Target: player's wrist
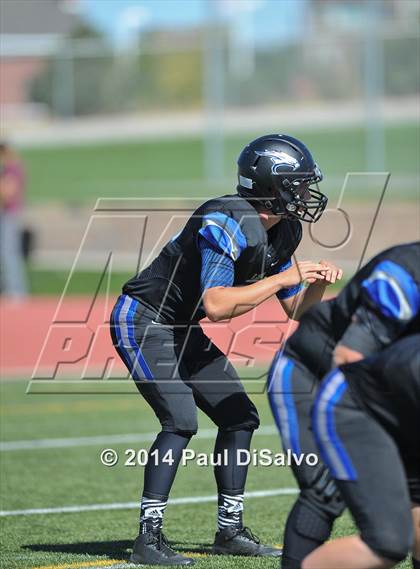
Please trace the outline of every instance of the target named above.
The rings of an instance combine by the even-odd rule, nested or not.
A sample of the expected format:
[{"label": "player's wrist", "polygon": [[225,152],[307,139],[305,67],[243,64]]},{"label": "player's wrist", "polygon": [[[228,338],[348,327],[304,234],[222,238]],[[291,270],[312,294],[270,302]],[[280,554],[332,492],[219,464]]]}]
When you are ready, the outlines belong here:
[{"label": "player's wrist", "polygon": [[291,282],[291,281],[290,277],[287,277],[284,273],[280,273],[276,275],[277,279],[276,280],[278,288],[278,292],[279,291],[283,289],[292,287],[296,286],[300,284],[300,282]]},{"label": "player's wrist", "polygon": [[284,275],[282,273],[278,273],[280,274],[275,275],[275,281],[278,288],[277,287],[277,291],[279,291],[282,289],[287,287],[288,285],[286,284]]}]

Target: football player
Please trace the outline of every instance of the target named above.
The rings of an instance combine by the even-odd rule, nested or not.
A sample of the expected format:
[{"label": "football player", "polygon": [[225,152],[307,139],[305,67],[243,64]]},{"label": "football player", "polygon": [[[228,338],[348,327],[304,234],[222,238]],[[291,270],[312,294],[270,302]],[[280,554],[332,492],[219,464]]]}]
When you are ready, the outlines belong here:
[{"label": "football player", "polygon": [[303,562],[302,569],[337,569],[389,569],[397,564],[413,550],[413,569],[420,569],[420,333],[400,339],[375,356],[336,369],[329,374],[321,385],[313,410],[313,429],[321,453],[361,534],[329,542],[313,552]]},{"label": "football player", "polygon": [[[284,448],[296,453],[317,453],[317,447],[310,426],[310,417],[317,386],[324,376],[334,367],[356,361],[381,351],[396,339],[413,333],[419,326],[420,291],[420,241],[393,247],[377,255],[358,272],[336,298],[313,306],[302,316],[298,330],[289,338],[283,350],[279,351],[274,360],[269,375],[268,395],[274,417],[279,428]],[[335,519],[342,513],[344,506],[342,498],[324,463],[321,459],[316,466],[292,465],[293,472],[300,488],[300,493],[288,517],[285,529],[282,569],[298,569],[306,556],[328,539]]]},{"label": "football player", "polygon": [[[162,428],[150,450],[154,457],[145,467],[143,492],[140,509],[140,533],[134,544],[131,561],[135,563],[169,565],[192,564],[192,560],[173,551],[162,533],[163,518],[169,495],[183,451],[197,430],[197,406],[219,427],[214,454],[228,453],[228,462],[214,468],[218,494],[218,527],[213,548],[214,553],[262,556],[280,556],[281,550],[263,545],[242,522],[243,498],[247,468],[237,464],[237,449],[249,449],[253,432],[260,425],[257,410],[247,395],[236,372],[225,356],[203,333],[198,321],[206,317],[215,322],[241,315],[274,295],[278,296],[287,314],[298,318],[312,304],[321,299],[326,285],[341,277],[341,271],[330,263],[306,261],[293,265],[291,260],[302,234],[301,221],[314,222],[320,218],[327,202],[326,196],[312,186],[321,181],[322,175],[311,154],[304,144],[291,136],[275,134],[261,137],[247,145],[239,157],[237,194],[212,199],[199,207],[190,218],[182,231],[169,242],[151,264],[126,283],[111,315],[111,332],[114,345],[136,383],[138,390],[154,410]],[[303,281],[310,283],[306,289]]]}]

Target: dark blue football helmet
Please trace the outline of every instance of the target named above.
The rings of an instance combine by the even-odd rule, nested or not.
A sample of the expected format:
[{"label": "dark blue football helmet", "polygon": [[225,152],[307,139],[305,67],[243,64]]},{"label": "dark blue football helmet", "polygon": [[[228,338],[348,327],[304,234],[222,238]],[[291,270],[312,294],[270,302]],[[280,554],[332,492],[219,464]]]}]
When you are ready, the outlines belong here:
[{"label": "dark blue football helmet", "polygon": [[316,222],[321,216],[327,204],[328,198],[316,188],[310,187],[314,184],[318,185],[323,178],[321,171],[315,162],[309,150],[301,141],[288,135],[274,134],[260,137],[248,144],[241,153],[238,159],[238,194],[265,209],[275,214],[311,223]]}]

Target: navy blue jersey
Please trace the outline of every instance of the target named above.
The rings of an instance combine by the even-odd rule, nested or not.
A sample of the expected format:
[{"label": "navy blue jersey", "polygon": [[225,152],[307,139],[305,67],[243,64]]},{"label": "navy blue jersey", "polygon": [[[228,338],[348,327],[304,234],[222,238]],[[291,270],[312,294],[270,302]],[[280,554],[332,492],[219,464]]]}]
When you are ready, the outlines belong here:
[{"label": "navy blue jersey", "polygon": [[195,322],[205,317],[202,302],[202,289],[200,281],[202,260],[201,255],[200,240],[205,240],[234,263],[234,275],[233,286],[246,285],[282,270],[289,262],[301,239],[302,229],[299,220],[282,220],[267,232],[255,208],[245,199],[237,195],[229,195],[207,201],[198,208],[188,220],[183,230],[165,246],[151,264],[124,285],[122,291],[158,312],[156,320],[168,323]]},{"label": "navy blue jersey", "polygon": [[420,334],[413,334],[401,338],[382,351],[357,363],[341,367],[347,380],[350,385],[353,397],[357,400],[360,406],[368,412],[388,430],[396,441],[401,441],[402,445],[415,450],[418,457],[420,453]]},{"label": "navy blue jersey", "polygon": [[287,346],[290,351],[300,355],[316,374],[321,376],[329,371],[332,361],[332,352],[338,342],[368,357],[381,350],[397,339],[418,332],[420,324],[420,241],[393,247],[380,253],[358,271],[335,299],[317,304],[309,309],[301,319],[299,329],[289,338]]}]

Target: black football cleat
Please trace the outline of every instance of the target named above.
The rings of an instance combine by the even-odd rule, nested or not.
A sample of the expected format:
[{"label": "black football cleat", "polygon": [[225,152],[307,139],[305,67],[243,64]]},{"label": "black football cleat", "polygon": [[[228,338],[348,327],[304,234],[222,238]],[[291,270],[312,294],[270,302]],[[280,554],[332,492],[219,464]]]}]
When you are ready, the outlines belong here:
[{"label": "black football cleat", "polygon": [[279,557],[283,554],[281,549],[263,545],[257,537],[247,527],[239,528],[231,526],[219,531],[215,534],[215,539],[212,550],[213,554],[226,555],[253,556]]},{"label": "black football cleat", "polygon": [[153,532],[151,531],[140,535],[136,539],[133,546],[133,552],[130,557],[130,563],[141,565],[172,566],[191,566],[196,562],[192,559],[182,555],[174,551],[170,546],[164,534],[160,531]]}]

